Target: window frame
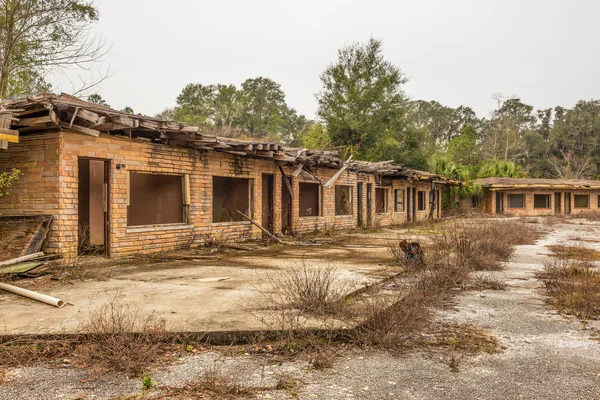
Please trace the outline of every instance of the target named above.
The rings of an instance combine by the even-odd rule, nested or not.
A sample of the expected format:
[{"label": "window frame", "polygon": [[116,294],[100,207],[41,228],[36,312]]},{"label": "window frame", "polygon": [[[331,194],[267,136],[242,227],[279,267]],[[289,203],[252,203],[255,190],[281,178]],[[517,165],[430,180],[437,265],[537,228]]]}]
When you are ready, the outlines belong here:
[{"label": "window frame", "polygon": [[[353,214],[354,209],[353,192],[353,186],[351,185],[335,185],[334,188],[334,215],[337,216],[352,216]],[[338,188],[343,189],[341,188],[348,189],[349,197],[349,207],[350,205],[349,213],[338,213],[338,207],[337,209],[338,203],[337,199],[338,197]]]},{"label": "window frame", "polygon": [[254,199],[253,192],[254,182],[253,178],[246,178],[233,176],[217,175],[212,175],[211,178],[212,182],[211,201],[212,210],[211,217],[211,224],[224,224],[241,223],[246,224],[251,223],[243,219],[232,221],[215,221],[215,209],[214,205],[215,199],[215,178],[220,179],[229,179],[246,180],[248,185],[248,217],[253,218],[253,203]]},{"label": "window frame", "polygon": [[[526,194],[524,193],[507,193],[506,196],[507,196],[506,201],[506,208],[509,209],[526,209]],[[518,207],[514,207],[511,203],[511,197],[513,196],[520,196],[522,199],[522,206]]]},{"label": "window frame", "polygon": [[[394,212],[404,212],[405,210],[405,200],[406,196],[405,189],[394,189]],[[402,193],[402,199],[399,203],[398,198],[398,193]],[[402,207],[397,207],[400,205]]]},{"label": "window frame", "polygon": [[[389,204],[388,197],[389,193],[387,188],[380,188],[376,187],[375,190],[375,213],[378,214],[385,214],[389,212]],[[377,193],[383,193],[384,205],[384,210],[382,211],[378,211],[377,208],[379,202],[377,200]]]},{"label": "window frame", "polygon": [[[589,209],[590,207],[590,195],[588,194],[573,194],[573,208],[576,209]],[[576,202],[577,197],[582,197],[586,198],[586,206],[583,207],[579,206],[576,205],[577,201]]]},{"label": "window frame", "polygon": [[[534,209],[550,209],[552,208],[552,204],[551,195],[549,194],[544,194],[540,193],[538,194],[534,193],[533,206]],[[538,197],[542,196],[546,197],[547,201],[547,205],[543,207],[540,207],[536,206],[536,198],[540,198]]]},{"label": "window frame", "polygon": [[[190,194],[190,183],[189,174],[171,173],[137,170],[128,170],[126,177],[126,206],[125,210],[126,218],[126,229],[136,229],[150,227],[168,226],[185,225],[189,225],[189,207],[191,203]],[[130,225],[129,207],[131,207],[132,201],[131,183],[132,175],[145,175],[162,176],[179,177],[181,180],[181,192],[182,210],[181,221],[176,222],[154,223],[149,223]]]},{"label": "window frame", "polygon": [[[322,186],[320,183],[312,182],[304,182],[302,181],[298,183],[298,212],[299,218],[315,218],[323,216],[323,203]],[[300,215],[300,210],[302,209],[301,204],[302,203],[301,198],[302,198],[301,193],[303,185],[315,185],[318,191],[317,194],[317,215]]]}]

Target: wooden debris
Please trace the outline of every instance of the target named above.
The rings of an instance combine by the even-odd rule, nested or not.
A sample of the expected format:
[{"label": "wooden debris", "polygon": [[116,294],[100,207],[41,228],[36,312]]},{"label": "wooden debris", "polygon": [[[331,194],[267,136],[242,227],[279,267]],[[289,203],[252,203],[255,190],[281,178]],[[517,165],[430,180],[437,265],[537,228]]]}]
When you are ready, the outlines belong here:
[{"label": "wooden debris", "polygon": [[247,220],[260,229],[271,238],[280,244],[287,244],[270,232],[255,221],[240,211],[238,209],[237,211],[243,218]]},{"label": "wooden debris", "polygon": [[44,252],[40,252],[32,254],[31,254],[3,261],[0,261],[0,266],[4,266],[16,264],[24,261],[36,259],[36,258],[44,256]]}]

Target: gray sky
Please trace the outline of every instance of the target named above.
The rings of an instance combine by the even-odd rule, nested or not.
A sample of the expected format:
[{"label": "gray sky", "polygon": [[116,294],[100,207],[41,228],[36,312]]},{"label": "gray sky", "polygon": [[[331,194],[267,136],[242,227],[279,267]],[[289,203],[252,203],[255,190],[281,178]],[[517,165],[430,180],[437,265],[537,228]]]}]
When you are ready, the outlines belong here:
[{"label": "gray sky", "polygon": [[[246,78],[261,76],[268,77],[281,84],[289,105],[313,119],[317,106],[314,94],[321,89],[319,77],[329,63],[335,62],[337,49],[354,41],[365,42],[371,37],[382,40],[386,57],[398,65],[410,79],[405,89],[412,99],[436,100],[447,106],[469,105],[481,116],[487,116],[494,107],[493,94],[516,95],[538,109],[559,105],[570,107],[578,100],[599,97],[600,49],[597,20],[600,13],[600,0],[427,0],[365,1],[317,0],[289,1],[261,0],[169,0],[99,0],[100,20],[94,30],[113,46],[108,58],[115,75],[101,84],[98,91],[112,107],[120,109],[129,104],[136,112],[153,115],[175,104],[175,98],[187,83],[196,82],[204,84],[219,83],[240,85]],[[70,90],[64,83],[59,89]]]}]

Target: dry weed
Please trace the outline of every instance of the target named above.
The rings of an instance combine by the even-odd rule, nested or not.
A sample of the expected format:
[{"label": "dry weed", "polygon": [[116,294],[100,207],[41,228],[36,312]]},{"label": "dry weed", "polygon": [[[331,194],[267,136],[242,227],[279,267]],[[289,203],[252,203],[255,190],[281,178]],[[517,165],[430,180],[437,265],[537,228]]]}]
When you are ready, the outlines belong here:
[{"label": "dry weed", "polygon": [[162,355],[162,351],[166,337],[165,321],[157,319],[154,314],[143,314],[139,307],[125,303],[122,293],[118,291],[107,295],[107,302],[92,313],[86,322],[82,324],[81,330],[84,340],[77,348],[74,354],[75,359],[80,363],[86,366],[93,366],[100,369],[138,374],[142,373]]},{"label": "dry weed", "polygon": [[570,258],[567,256],[558,258],[548,258],[544,265],[544,271],[540,276],[544,283],[547,294],[552,297],[552,302],[557,309],[562,313],[574,315],[580,318],[587,319],[597,319],[600,315],[600,271],[593,263]]},{"label": "dry weed", "polygon": [[480,275],[476,275],[469,278],[462,284],[461,289],[466,291],[473,290],[477,291],[488,290],[494,290],[501,291],[506,290],[507,285],[502,281],[498,278],[490,276]]},{"label": "dry weed", "polygon": [[547,248],[552,252],[554,256],[561,258],[568,259],[572,259],[584,261],[600,261],[600,252],[594,249],[580,245],[576,246],[564,245],[548,245]]}]

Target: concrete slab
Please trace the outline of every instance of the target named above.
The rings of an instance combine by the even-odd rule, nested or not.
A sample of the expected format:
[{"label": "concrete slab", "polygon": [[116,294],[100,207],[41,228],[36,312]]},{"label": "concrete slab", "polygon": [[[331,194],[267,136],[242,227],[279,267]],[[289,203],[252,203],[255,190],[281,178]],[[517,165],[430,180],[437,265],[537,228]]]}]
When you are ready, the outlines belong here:
[{"label": "concrete slab", "polygon": [[[0,330],[7,334],[77,333],[92,312],[108,301],[109,297],[119,292],[126,303],[166,320],[168,329],[174,331],[212,331],[266,329],[256,316],[262,312],[258,309],[260,292],[270,290],[269,277],[283,269],[305,264],[310,267],[329,265],[336,268],[341,278],[351,281],[355,289],[391,275],[395,271],[386,269],[385,264],[392,260],[386,247],[370,248],[353,247],[345,249],[340,242],[324,246],[291,246],[271,248],[262,251],[237,253],[217,261],[181,261],[138,266],[120,261],[118,268],[108,267],[111,271],[106,280],[87,280],[68,283],[49,283],[32,289],[63,299],[69,305],[59,309],[8,293],[0,293]],[[343,243],[361,243],[368,234],[361,234],[345,238]],[[400,232],[390,230],[386,236],[392,238]]]}]

